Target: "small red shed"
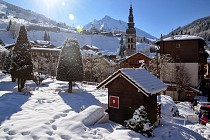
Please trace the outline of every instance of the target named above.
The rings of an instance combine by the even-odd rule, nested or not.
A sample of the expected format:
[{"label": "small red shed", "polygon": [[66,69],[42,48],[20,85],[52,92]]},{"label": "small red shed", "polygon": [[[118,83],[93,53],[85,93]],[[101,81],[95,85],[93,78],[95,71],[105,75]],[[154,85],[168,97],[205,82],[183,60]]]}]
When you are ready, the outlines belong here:
[{"label": "small red shed", "polygon": [[133,112],[137,109],[142,105],[144,106],[147,112],[148,116],[148,118],[152,124],[156,122],[157,118],[157,110],[156,112],[157,104],[157,93],[166,90],[167,87],[164,83],[144,69],[135,69],[125,68],[117,71],[110,76],[102,82],[99,84],[97,88],[99,88],[103,87],[108,88],[108,111],[110,120],[117,123],[124,125],[124,121],[129,119],[133,117]]}]

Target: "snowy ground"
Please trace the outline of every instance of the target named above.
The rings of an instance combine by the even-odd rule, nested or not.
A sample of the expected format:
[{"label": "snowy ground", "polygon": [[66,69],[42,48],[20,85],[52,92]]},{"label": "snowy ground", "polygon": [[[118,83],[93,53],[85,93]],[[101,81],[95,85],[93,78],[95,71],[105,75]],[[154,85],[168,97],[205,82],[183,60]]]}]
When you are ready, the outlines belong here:
[{"label": "snowy ground", "polygon": [[[45,80],[41,86],[37,86],[32,82],[27,82],[27,92],[18,93],[16,83],[10,82],[10,77],[3,75],[0,71],[0,140],[42,140],[90,140],[94,139],[115,140],[145,140],[149,139],[154,140],[201,140],[205,139],[204,136],[209,138],[210,131],[204,126],[198,124],[194,125],[187,125],[185,126],[181,123],[173,123],[169,121],[163,121],[163,124],[154,129],[154,138],[147,138],[133,131],[126,129],[122,126],[110,121],[106,123],[86,126],[82,120],[83,116],[79,109],[83,106],[88,107],[93,105],[106,106],[103,104],[107,104],[107,90],[96,90],[95,86],[77,83],[74,89],[74,93],[69,94],[65,92],[68,84],[66,82],[62,82],[50,79]],[[188,106],[184,103],[178,105],[178,108],[183,114],[185,109],[189,113],[193,113],[191,109],[186,107]],[[174,103],[169,103],[165,101],[164,105],[169,108],[173,107]]]}]

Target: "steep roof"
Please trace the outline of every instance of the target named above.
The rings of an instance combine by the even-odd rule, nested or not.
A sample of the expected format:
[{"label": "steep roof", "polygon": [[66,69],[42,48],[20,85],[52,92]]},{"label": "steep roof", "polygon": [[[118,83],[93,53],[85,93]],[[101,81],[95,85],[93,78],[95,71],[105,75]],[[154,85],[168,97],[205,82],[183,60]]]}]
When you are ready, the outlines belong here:
[{"label": "steep roof", "polygon": [[118,77],[121,76],[128,81],[140,91],[144,93],[147,96],[158,93],[158,92],[166,90],[167,86],[159,79],[154,76],[155,75],[150,74],[147,70],[143,69],[137,69],[123,68],[114,73],[102,82],[99,84],[97,88],[105,87],[107,85],[112,81]]}]

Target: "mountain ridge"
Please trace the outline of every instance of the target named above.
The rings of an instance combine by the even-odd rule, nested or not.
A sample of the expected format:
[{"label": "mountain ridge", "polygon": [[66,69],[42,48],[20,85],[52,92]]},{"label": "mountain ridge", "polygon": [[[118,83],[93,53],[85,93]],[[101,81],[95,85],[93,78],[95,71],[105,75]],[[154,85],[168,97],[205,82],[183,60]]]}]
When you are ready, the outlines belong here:
[{"label": "mountain ridge", "polygon": [[[90,22],[83,27],[84,30],[89,30],[94,29],[92,28],[99,30],[97,31],[102,30],[108,32],[121,32],[125,33],[125,32],[127,28],[128,27],[126,22],[121,20],[117,20],[111,17],[112,16],[105,15],[104,18],[103,18],[99,20],[95,19],[91,22]],[[135,27],[136,29],[137,36],[142,36],[153,39],[155,39],[157,38],[144,31],[140,29]]]},{"label": "mountain ridge", "polygon": [[210,41],[210,16],[206,16],[208,17],[203,17],[195,20],[190,23],[185,25],[181,27],[181,26],[178,27],[174,30],[165,36],[165,37],[169,37],[172,33],[176,35],[177,34],[187,34],[194,35],[202,37],[207,41]]}]

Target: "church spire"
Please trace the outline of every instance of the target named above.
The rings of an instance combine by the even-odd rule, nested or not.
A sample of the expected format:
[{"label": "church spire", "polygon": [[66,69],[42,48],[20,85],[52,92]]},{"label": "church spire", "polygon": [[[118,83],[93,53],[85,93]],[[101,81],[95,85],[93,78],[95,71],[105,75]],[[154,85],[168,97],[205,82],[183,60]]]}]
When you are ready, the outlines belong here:
[{"label": "church spire", "polygon": [[128,20],[128,28],[134,28],[134,19],[133,12],[132,3],[130,3],[129,15]]}]

